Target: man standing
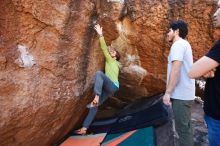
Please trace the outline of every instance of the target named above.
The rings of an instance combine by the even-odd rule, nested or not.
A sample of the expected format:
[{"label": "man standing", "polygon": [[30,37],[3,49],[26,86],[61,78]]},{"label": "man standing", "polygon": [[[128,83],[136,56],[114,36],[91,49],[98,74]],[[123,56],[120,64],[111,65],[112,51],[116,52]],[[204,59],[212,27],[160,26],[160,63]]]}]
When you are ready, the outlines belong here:
[{"label": "man standing", "polygon": [[[220,61],[220,38],[209,51],[207,54],[200,59],[194,63],[188,75],[192,78],[197,78],[203,76],[207,78],[204,95],[205,97],[204,104],[205,120],[207,124],[208,128],[208,133],[209,145],[212,146],[220,146],[220,65],[219,67]],[[214,15],[214,19],[213,20],[215,28],[220,28],[220,0],[218,2],[218,8],[215,13]]]},{"label": "man standing", "polygon": [[168,105],[172,105],[174,115],[175,125],[176,130],[179,136],[179,142],[180,146],[193,146],[193,137],[191,123],[191,108],[195,95],[195,80],[188,77],[188,72],[191,67],[193,63],[192,49],[190,45],[186,39],[185,41],[186,35],[187,37],[188,31],[187,25],[183,20],[179,20],[171,23],[170,28],[168,34],[168,40],[173,43],[171,47],[170,52],[168,57],[167,78],[167,83],[165,95],[163,96],[163,100],[164,104]]}]

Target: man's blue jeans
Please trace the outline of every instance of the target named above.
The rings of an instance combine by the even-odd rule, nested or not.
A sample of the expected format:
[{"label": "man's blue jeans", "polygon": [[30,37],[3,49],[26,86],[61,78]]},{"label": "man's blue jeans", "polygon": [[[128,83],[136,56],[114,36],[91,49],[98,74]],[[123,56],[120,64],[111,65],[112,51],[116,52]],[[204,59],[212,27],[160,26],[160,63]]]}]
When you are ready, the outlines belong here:
[{"label": "man's blue jeans", "polygon": [[220,146],[220,121],[218,120],[216,120],[207,115],[206,114],[204,118],[208,127],[208,134],[209,146]]},{"label": "man's blue jeans", "polygon": [[113,94],[118,90],[118,88],[104,73],[100,71],[97,71],[96,73],[94,89],[95,94],[99,96],[99,101],[98,105],[89,109],[89,112],[86,118],[83,123],[83,127],[88,128],[92,122],[95,117],[96,114],[98,110],[98,107],[100,105],[109,97],[114,95]]}]

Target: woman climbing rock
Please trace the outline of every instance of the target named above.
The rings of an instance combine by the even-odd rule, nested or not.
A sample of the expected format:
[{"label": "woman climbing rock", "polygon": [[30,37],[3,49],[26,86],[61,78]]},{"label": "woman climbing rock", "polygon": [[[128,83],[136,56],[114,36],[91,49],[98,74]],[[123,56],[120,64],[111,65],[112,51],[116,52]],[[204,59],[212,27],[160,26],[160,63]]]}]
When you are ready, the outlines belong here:
[{"label": "woman climbing rock", "polygon": [[107,47],[103,35],[102,28],[98,23],[94,28],[99,36],[99,38],[100,46],[102,50],[105,57],[105,73],[101,72],[103,71],[98,71],[96,72],[94,88],[95,97],[91,103],[87,105],[87,108],[89,108],[89,112],[83,123],[82,128],[79,129],[73,132],[76,134],[83,135],[87,133],[87,130],[92,122],[98,110],[98,106],[100,106],[108,97],[113,96],[114,93],[119,90],[119,83],[118,79],[119,73],[119,62],[120,56],[119,52],[114,49],[111,47]]}]

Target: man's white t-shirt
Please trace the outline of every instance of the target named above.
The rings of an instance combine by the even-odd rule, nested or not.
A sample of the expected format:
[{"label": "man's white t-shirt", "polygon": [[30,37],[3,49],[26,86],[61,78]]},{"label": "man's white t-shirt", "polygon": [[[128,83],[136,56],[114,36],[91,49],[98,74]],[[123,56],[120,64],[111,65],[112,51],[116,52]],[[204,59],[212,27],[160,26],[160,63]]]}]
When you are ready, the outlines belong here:
[{"label": "man's white t-shirt", "polygon": [[171,94],[171,98],[175,99],[186,100],[194,100],[195,96],[195,80],[188,77],[188,73],[193,63],[193,59],[191,46],[190,46],[189,42],[181,38],[180,39],[173,43],[173,44],[171,47],[170,52],[168,58],[167,77],[167,83],[168,83],[172,65],[172,62],[176,60],[182,62],[180,77],[176,85],[176,86]]}]

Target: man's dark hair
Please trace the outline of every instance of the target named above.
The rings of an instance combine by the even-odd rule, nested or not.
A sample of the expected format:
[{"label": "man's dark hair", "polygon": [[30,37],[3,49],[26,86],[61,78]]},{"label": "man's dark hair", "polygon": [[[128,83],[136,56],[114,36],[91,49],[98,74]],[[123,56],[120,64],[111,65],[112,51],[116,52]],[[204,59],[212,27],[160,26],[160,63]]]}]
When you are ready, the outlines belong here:
[{"label": "man's dark hair", "polygon": [[174,31],[178,29],[179,29],[179,36],[184,39],[185,39],[188,33],[188,27],[187,23],[182,20],[179,20],[175,21],[170,24],[170,28]]}]

